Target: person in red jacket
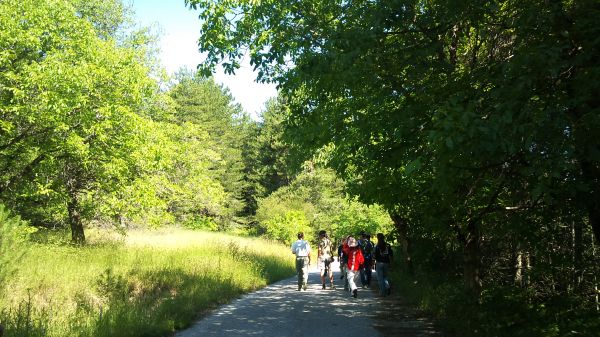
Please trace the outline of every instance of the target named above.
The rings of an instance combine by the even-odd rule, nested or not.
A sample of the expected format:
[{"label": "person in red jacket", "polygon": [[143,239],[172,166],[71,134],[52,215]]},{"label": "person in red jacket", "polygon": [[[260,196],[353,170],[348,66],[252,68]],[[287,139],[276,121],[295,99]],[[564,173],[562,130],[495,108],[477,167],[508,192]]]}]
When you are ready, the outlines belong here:
[{"label": "person in red jacket", "polygon": [[347,280],[353,297],[356,298],[357,296],[357,287],[355,281],[355,277],[361,266],[364,262],[364,258],[356,239],[352,236],[348,236],[344,241],[343,246],[343,253],[348,257],[347,266]]}]

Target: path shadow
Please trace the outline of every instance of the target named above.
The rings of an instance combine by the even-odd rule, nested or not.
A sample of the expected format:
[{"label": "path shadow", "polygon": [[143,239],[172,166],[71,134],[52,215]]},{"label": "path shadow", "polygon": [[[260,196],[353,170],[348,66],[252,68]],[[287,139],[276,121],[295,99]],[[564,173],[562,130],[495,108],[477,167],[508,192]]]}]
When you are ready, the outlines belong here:
[{"label": "path shadow", "polygon": [[222,336],[269,336],[320,337],[343,336],[347,337],[360,336],[405,336],[409,337],[426,336],[439,336],[425,318],[418,317],[410,308],[399,304],[389,298],[385,299],[377,298],[377,291],[359,289],[358,298],[352,298],[349,292],[343,289],[343,281],[339,277],[338,264],[334,265],[336,289],[322,289],[319,275],[317,269],[312,269],[309,274],[309,285],[307,291],[298,291],[296,277],[286,279],[253,293],[245,295],[229,304],[221,307],[209,314],[191,328],[177,333],[175,337]]}]

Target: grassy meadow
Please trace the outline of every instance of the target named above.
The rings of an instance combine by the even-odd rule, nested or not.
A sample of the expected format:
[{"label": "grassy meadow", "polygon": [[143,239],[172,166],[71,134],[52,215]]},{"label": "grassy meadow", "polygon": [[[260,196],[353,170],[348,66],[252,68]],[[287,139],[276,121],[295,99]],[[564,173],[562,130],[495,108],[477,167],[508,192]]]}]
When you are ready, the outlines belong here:
[{"label": "grassy meadow", "polygon": [[89,244],[82,247],[69,246],[50,234],[39,235],[18,263],[18,267],[5,282],[0,299],[0,319],[5,329],[4,337],[51,336],[169,336],[176,330],[187,327],[203,313],[240,295],[294,274],[293,260],[288,248],[280,244],[253,238],[245,238],[223,234],[175,229],[156,231],[133,231],[122,237],[97,231],[88,235]]}]

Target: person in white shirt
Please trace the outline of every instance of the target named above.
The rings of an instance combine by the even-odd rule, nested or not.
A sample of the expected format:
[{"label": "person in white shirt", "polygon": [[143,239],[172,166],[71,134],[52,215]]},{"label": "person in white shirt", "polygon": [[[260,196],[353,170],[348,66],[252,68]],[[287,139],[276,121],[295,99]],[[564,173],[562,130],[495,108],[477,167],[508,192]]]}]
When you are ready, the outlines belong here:
[{"label": "person in white shirt", "polygon": [[310,264],[310,255],[311,251],[310,244],[304,240],[304,233],[301,232],[297,234],[298,240],[293,243],[291,247],[292,253],[296,255],[296,270],[298,274],[298,291],[307,289],[308,273],[308,268]]}]

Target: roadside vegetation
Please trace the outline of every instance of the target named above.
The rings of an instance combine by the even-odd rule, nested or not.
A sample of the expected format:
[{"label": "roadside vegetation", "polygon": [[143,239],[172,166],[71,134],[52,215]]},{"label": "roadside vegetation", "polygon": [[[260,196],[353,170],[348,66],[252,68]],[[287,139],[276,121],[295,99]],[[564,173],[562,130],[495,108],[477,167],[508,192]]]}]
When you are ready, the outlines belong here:
[{"label": "roadside vegetation", "polygon": [[294,275],[294,266],[287,246],[269,241],[222,234],[176,229],[166,229],[159,231],[132,231],[125,236],[113,235],[107,236],[105,231],[90,231],[89,244],[84,247],[73,246],[64,241],[65,233],[34,233],[25,255],[21,257],[18,269],[3,286],[0,320],[6,329],[4,337],[52,336],[166,336],[174,331],[188,326],[203,313],[244,293],[255,290],[273,282]]},{"label": "roadside vegetation", "polygon": [[[538,267],[544,271],[536,272],[530,269],[526,272],[527,284],[522,287],[516,287],[511,279],[507,280],[501,273],[487,273],[485,279],[487,286],[478,303],[474,304],[469,296],[463,291],[461,273],[462,255],[460,251],[449,252],[440,249],[440,243],[431,238],[421,240],[414,246],[413,259],[417,263],[410,269],[402,259],[397,259],[392,270],[392,282],[395,296],[417,308],[436,322],[436,326],[448,336],[474,337],[478,336],[521,337],[541,336],[550,337],[600,336],[600,323],[594,290],[589,289],[578,294],[575,289],[567,290],[561,289],[561,283],[568,274],[568,266],[558,264],[553,266],[541,261]],[[401,252],[401,247],[396,247],[397,252]],[[488,266],[485,270],[494,270]]]}]

